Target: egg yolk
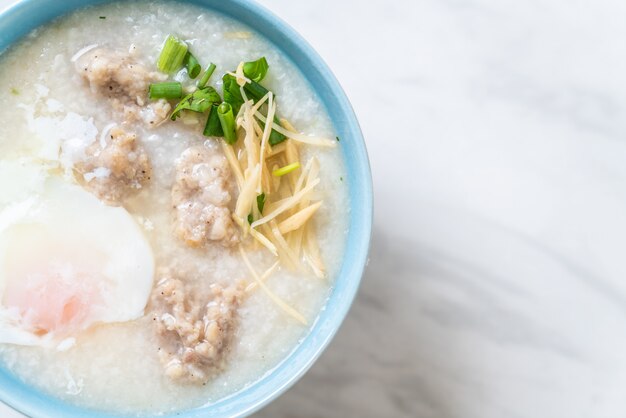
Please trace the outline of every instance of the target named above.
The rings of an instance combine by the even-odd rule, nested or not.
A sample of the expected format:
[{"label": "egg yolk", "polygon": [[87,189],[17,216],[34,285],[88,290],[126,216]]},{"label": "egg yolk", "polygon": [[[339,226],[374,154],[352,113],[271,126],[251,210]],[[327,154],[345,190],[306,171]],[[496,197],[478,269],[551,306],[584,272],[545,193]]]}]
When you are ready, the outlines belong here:
[{"label": "egg yolk", "polygon": [[17,310],[22,319],[22,325],[30,330],[33,334],[40,335],[51,333],[62,335],[68,335],[89,327],[95,309],[102,304],[101,285],[106,280],[100,276],[98,262],[90,253],[76,243],[62,243],[47,234],[45,230],[31,226],[26,227],[22,226],[15,232],[9,254],[5,262],[5,273],[6,280],[2,304],[7,308]]},{"label": "egg yolk", "polygon": [[92,287],[83,285],[91,281],[82,280],[79,272],[63,272],[50,268],[43,274],[29,274],[21,277],[20,281],[13,281],[6,291],[3,303],[9,308],[16,308],[23,319],[23,324],[27,326],[37,335],[43,335],[52,332],[60,334],[67,334],[84,328],[90,316],[91,310],[98,302],[98,296]]}]

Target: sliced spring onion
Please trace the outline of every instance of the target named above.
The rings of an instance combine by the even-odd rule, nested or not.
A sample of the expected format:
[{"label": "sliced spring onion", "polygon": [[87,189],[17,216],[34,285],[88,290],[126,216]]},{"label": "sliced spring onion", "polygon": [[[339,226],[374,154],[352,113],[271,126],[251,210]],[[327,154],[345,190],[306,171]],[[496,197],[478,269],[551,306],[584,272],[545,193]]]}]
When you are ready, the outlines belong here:
[{"label": "sliced spring onion", "polygon": [[226,142],[232,145],[237,141],[237,138],[235,128],[235,121],[233,113],[233,107],[228,103],[224,102],[217,107],[217,113],[219,118]]},{"label": "sliced spring onion", "polygon": [[262,215],[263,210],[265,205],[266,197],[265,193],[262,193],[257,196],[257,206],[260,214],[261,213]]},{"label": "sliced spring onion", "polygon": [[262,99],[266,95],[268,94],[269,90],[264,87],[257,82],[253,81],[244,85],[244,89],[247,95],[251,98],[256,102]]},{"label": "sliced spring onion", "polygon": [[[243,103],[243,99],[241,95],[241,91],[235,77],[227,73],[223,78],[224,101],[230,103],[235,113],[238,113],[239,109]],[[253,81],[244,85],[245,92],[255,103],[266,97],[269,92],[266,88],[256,82]],[[273,129],[272,130],[269,140],[270,145],[274,146],[282,142],[286,139],[286,136]],[[274,119],[274,124],[280,126],[280,121],[276,115]],[[264,123],[260,123],[262,129],[264,129]]]},{"label": "sliced spring onion", "polygon": [[286,140],[287,138],[286,136],[273,129],[270,135],[269,142],[272,146],[276,145]]},{"label": "sliced spring onion", "polygon": [[[254,81],[246,84],[244,86],[245,93],[256,102],[263,99],[269,92],[265,87]],[[269,139],[269,143],[273,146],[278,144],[286,139],[286,136],[273,129],[272,130]],[[279,118],[276,115],[274,118],[274,124],[280,126]],[[264,124],[260,123],[262,129],[264,129]]]},{"label": "sliced spring onion", "polygon": [[243,72],[245,76],[254,81],[258,83],[266,76],[269,66],[265,58],[266,57],[262,57],[256,61],[248,62],[244,63],[243,68]]},{"label": "sliced spring onion", "polygon": [[172,99],[181,98],[183,93],[182,85],[178,82],[163,82],[159,83],[150,84],[149,89],[149,95],[150,99],[161,99],[159,98]]},{"label": "sliced spring onion", "polygon": [[[262,214],[265,204],[266,197],[265,193],[260,193],[262,194],[257,195],[256,199],[259,212],[260,213]],[[254,222],[254,218],[252,213],[250,213],[247,218],[249,224],[251,224]]]},{"label": "sliced spring onion", "polygon": [[[227,73],[223,77],[223,89],[224,101],[229,103],[233,108],[234,113],[238,113],[239,109],[245,100],[242,98],[240,87],[235,76]],[[270,92],[264,87],[258,83],[251,81],[250,83],[246,83],[243,87],[246,93],[255,103],[262,99]]]},{"label": "sliced spring onion", "polygon": [[199,75],[201,71],[201,66],[196,58],[191,52],[187,51],[183,63],[187,69],[188,74],[191,79],[195,79]]},{"label": "sliced spring onion", "polygon": [[172,113],[171,118],[172,120],[176,120],[182,110],[188,110],[200,113],[204,113],[215,103],[221,103],[221,98],[214,88],[209,86],[202,89],[199,89],[184,97],[178,104]]},{"label": "sliced spring onion", "polygon": [[223,95],[224,101],[230,104],[235,114],[239,112],[240,107],[241,107],[244,101],[240,91],[239,86],[235,77],[229,74],[225,74],[222,79],[223,81]]},{"label": "sliced spring onion", "polygon": [[204,88],[208,82],[208,81],[216,68],[215,64],[211,63],[204,73],[202,77],[199,81],[197,85],[198,88]]},{"label": "sliced spring onion", "polygon": [[[287,137],[273,128],[276,125],[281,126],[279,118],[275,115],[274,120],[272,127],[272,130],[270,134],[269,141],[270,145],[274,146],[286,140],[288,138]],[[265,123],[259,120],[259,124],[263,130],[265,127]]]},{"label": "sliced spring onion", "polygon": [[[224,101],[231,105],[235,114],[237,114],[244,101],[237,80],[233,75],[225,74],[223,77],[223,91]],[[256,102],[263,99],[269,92],[266,88],[253,81],[244,85],[245,93]],[[273,146],[278,144],[286,139],[286,136],[275,130],[273,128],[268,142]],[[274,124],[281,126],[278,117],[274,117]],[[264,128],[264,126],[261,122],[261,127]]]},{"label": "sliced spring onion", "polygon": [[204,136],[215,137],[223,137],[224,133],[222,129],[220,120],[218,114],[217,109],[219,105],[213,104],[209,110],[209,114],[205,126],[203,133]]},{"label": "sliced spring onion", "polygon": [[299,162],[295,162],[282,167],[277,169],[272,172],[272,176],[279,177],[285,175],[300,168],[300,164]]},{"label": "sliced spring onion", "polygon": [[172,35],[169,35],[166,40],[158,60],[157,62],[157,66],[159,70],[165,73],[170,74],[175,72],[182,67],[184,61],[188,50],[187,44],[183,41]]}]

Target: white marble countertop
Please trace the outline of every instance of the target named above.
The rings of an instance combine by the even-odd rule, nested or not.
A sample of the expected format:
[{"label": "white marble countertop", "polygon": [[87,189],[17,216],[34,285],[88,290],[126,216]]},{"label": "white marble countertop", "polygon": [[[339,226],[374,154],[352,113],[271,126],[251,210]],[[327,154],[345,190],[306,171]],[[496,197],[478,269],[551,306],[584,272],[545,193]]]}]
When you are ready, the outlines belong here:
[{"label": "white marble countertop", "polygon": [[[293,389],[259,413],[257,417],[352,417],[489,418],[626,417],[626,149],[626,3],[620,0],[421,0],[315,1],[261,0],[308,39],[330,65],[349,95],[360,118],[370,153],[376,193],[376,210],[371,259],[358,299],[334,342],[315,366]],[[17,417],[0,408],[1,417]]]}]

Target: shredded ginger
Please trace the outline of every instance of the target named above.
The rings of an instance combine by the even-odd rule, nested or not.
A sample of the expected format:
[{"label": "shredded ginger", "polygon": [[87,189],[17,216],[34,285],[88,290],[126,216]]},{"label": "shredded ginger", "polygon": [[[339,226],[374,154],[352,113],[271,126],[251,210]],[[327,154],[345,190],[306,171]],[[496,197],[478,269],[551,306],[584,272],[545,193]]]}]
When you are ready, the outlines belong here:
[{"label": "shredded ginger", "polygon": [[[315,232],[312,223],[315,214],[324,203],[314,199],[314,193],[320,182],[318,161],[314,156],[307,161],[301,161],[300,146],[336,147],[336,141],[325,138],[319,138],[298,133],[288,121],[281,119],[281,126],[275,123],[276,105],[273,93],[269,92],[256,103],[248,99],[242,86],[241,91],[244,102],[236,116],[237,135],[239,139],[233,146],[223,142],[222,147],[236,179],[239,192],[233,215],[234,222],[241,228],[244,240],[240,246],[240,252],[254,280],[248,287],[247,292],[260,287],[278,307],[300,322],[306,324],[305,317],[272,292],[264,282],[281,266],[296,271],[308,269],[318,278],[325,278],[326,272],[320,253]],[[259,277],[245,253],[253,249],[264,248],[278,259]],[[280,177],[272,176],[273,168],[299,163],[300,167]],[[272,146],[269,141],[272,129],[288,137],[283,142]],[[240,65],[234,75],[241,85],[247,81]],[[258,199],[264,196],[262,209]]]}]

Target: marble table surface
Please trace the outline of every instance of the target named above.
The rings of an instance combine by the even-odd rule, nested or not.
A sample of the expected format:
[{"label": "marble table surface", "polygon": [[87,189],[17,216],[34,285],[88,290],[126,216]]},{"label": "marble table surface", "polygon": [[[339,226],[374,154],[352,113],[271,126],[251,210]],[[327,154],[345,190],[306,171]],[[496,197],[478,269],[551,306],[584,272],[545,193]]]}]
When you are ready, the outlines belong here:
[{"label": "marble table surface", "polygon": [[[308,374],[292,389],[257,415],[261,417],[308,417],[531,418],[577,417],[609,418],[626,416],[626,117],[626,3],[620,0],[373,0],[261,1],[303,34],[327,61],[348,93],[362,124],[373,168],[376,209],[370,264],[354,307],[333,343]],[[1,417],[19,417],[1,408]]]}]

